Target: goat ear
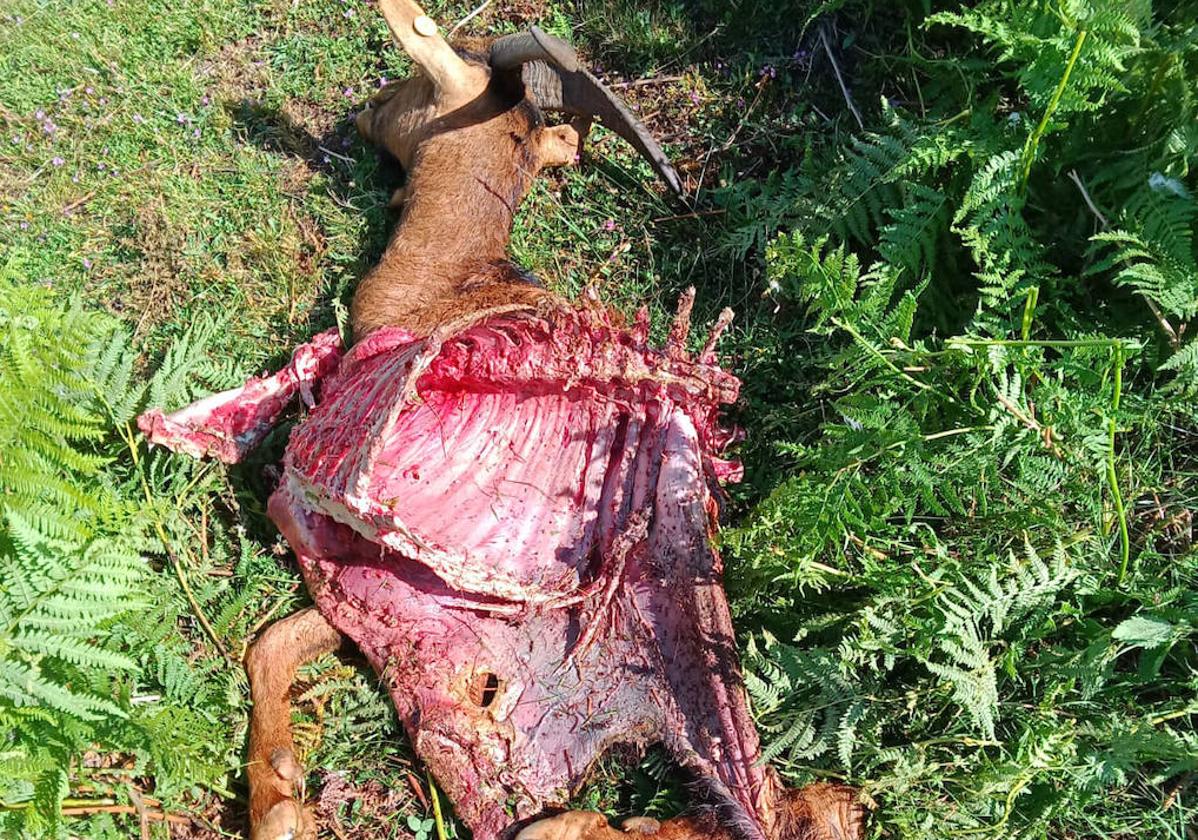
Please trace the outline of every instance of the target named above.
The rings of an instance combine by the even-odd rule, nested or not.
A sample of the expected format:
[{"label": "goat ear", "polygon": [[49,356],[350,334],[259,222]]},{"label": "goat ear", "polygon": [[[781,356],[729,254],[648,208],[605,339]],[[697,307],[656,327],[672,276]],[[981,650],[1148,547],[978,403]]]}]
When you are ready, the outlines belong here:
[{"label": "goat ear", "polygon": [[575,164],[579,161],[590,125],[590,120],[579,118],[568,124],[544,127],[539,132],[537,137],[539,162],[542,167],[562,166]]}]

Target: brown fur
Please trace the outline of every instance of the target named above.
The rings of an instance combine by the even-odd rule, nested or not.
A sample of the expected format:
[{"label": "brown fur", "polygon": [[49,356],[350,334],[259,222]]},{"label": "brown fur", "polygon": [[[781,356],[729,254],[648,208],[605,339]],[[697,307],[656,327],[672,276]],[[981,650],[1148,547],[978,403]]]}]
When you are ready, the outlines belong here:
[{"label": "brown fur", "polygon": [[337,649],[342,641],[341,635],[313,608],[308,608],[271,625],[248,650],[244,663],[251,687],[252,708],[247,769],[250,792],[251,837],[273,840],[292,832],[295,840],[315,835],[311,817],[302,809],[302,769],[295,754],[291,728],[290,690],[298,667],[319,656]]},{"label": "brown fur", "polygon": [[421,334],[468,311],[477,295],[462,296],[465,289],[492,288],[484,297],[490,304],[537,301],[548,294],[531,288],[515,268],[504,269],[515,212],[542,166],[561,164],[572,135],[576,149],[578,135],[570,126],[546,127],[538,111],[493,81],[477,99],[448,113],[438,113],[429,81],[419,76],[392,86],[376,97],[376,107],[359,115],[358,126],[365,136],[394,155],[409,173],[400,222],[378,265],[361,282],[352,303],[351,318],[355,339],[385,325],[399,325]]}]

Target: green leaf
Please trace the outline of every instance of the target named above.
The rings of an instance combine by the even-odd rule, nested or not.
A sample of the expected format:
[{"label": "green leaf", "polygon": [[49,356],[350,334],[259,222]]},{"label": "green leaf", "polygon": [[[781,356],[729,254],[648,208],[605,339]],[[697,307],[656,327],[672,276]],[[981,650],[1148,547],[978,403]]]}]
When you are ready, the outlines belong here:
[{"label": "green leaf", "polygon": [[1140,615],[1122,621],[1112,632],[1112,638],[1116,640],[1126,642],[1134,646],[1152,649],[1171,642],[1175,637],[1175,629],[1173,624],[1155,617]]}]

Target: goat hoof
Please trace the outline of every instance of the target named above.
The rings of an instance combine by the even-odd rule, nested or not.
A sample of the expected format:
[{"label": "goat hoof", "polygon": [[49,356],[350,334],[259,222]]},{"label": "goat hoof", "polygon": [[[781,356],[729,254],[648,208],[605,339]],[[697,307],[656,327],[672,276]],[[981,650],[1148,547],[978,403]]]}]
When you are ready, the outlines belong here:
[{"label": "goat hoof", "polygon": [[620,835],[610,828],[606,820],[601,814],[581,811],[569,811],[550,818],[539,820],[526,827],[517,834],[515,840],[607,840]]},{"label": "goat hoof", "polygon": [[286,746],[280,746],[270,751],[266,759],[251,763],[249,774],[250,788],[250,840],[316,840],[315,822],[311,811],[303,805],[304,791],[304,770],[292,749]]},{"label": "goat hoof", "polygon": [[661,826],[660,822],[655,819],[647,817],[632,817],[625,820],[621,823],[621,828],[625,833],[634,834],[650,835],[655,834],[660,830]]},{"label": "goat hoof", "polygon": [[251,835],[252,840],[316,840],[315,822],[310,811],[294,799],[284,799],[272,807],[267,813],[253,828]]},{"label": "goat hoof", "polygon": [[302,767],[296,759],[292,750],[285,747],[281,747],[274,750],[270,757],[270,762],[277,775],[288,782],[294,782],[301,778],[303,774]]}]

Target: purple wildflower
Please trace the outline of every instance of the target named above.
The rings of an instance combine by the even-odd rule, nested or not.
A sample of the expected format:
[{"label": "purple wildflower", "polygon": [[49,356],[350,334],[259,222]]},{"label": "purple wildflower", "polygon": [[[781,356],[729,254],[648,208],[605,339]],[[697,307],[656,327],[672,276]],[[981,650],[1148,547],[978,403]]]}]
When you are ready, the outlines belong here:
[{"label": "purple wildflower", "polygon": [[697,91],[691,91],[689,95],[690,100],[693,104],[697,105],[701,103],[702,99]]},{"label": "purple wildflower", "polygon": [[209,95],[205,94],[201,97],[200,104],[205,107],[210,104],[210,100]]},{"label": "purple wildflower", "polygon": [[94,89],[92,86],[88,86],[86,87],[85,88],[85,94],[90,95],[94,94]]},{"label": "purple wildflower", "polygon": [[193,130],[192,135],[193,139],[199,139],[201,136],[201,131],[198,127]]},{"label": "purple wildflower", "polygon": [[97,164],[97,170],[103,172],[106,168],[106,164],[102,161]]},{"label": "purple wildflower", "polygon": [[343,17],[347,19],[352,19],[356,14],[354,9],[350,8],[343,11]]},{"label": "purple wildflower", "polygon": [[616,230],[616,222],[612,219],[606,219],[603,224],[603,230],[609,232]]},{"label": "purple wildflower", "polygon": [[84,269],[89,270],[92,268],[93,262],[88,258],[84,257],[82,260],[82,264]]},{"label": "purple wildflower", "polygon": [[176,122],[180,125],[185,125],[190,122],[190,118],[186,114],[179,112],[176,116]]},{"label": "purple wildflower", "polygon": [[346,87],[343,91],[344,96],[347,98],[351,98],[355,95],[352,87]]},{"label": "purple wildflower", "polygon": [[26,230],[30,227],[30,223],[26,220],[22,220],[19,224],[20,230]]},{"label": "purple wildflower", "polygon": [[43,130],[47,135],[52,135],[56,132],[58,128],[56,124],[50,119],[46,119],[43,124]]},{"label": "purple wildflower", "polygon": [[132,116],[132,121],[136,124],[140,124],[144,122],[144,119],[140,113],[134,113]]},{"label": "purple wildflower", "polygon": [[760,76],[763,78],[767,77],[771,79],[776,78],[777,72],[775,67],[771,64],[765,64],[760,70]]},{"label": "purple wildflower", "polygon": [[52,165],[56,167],[61,167],[66,162],[63,158],[59,156],[55,156],[51,161]]},{"label": "purple wildflower", "polygon": [[378,87],[382,88],[387,84],[389,80],[386,76],[381,76],[378,82]]},{"label": "purple wildflower", "polygon": [[35,114],[35,119],[40,120],[38,121],[45,119],[45,114],[44,110],[39,109]]}]

